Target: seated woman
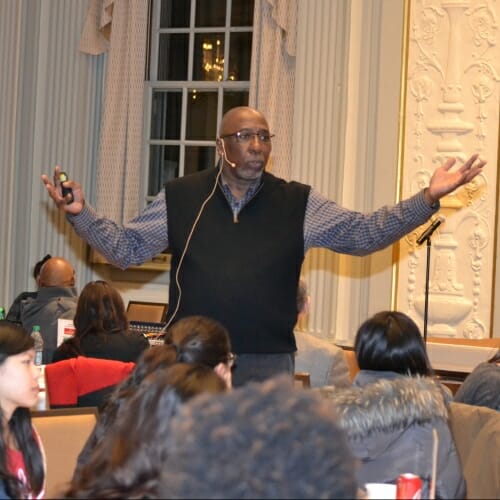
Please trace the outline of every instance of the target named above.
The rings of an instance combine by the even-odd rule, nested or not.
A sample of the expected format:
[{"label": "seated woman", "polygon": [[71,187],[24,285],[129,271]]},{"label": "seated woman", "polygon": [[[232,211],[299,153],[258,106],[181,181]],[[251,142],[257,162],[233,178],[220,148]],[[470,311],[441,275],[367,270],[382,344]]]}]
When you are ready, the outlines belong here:
[{"label": "seated woman", "polygon": [[146,377],[152,373],[166,368],[176,363],[194,363],[204,365],[220,377],[227,388],[231,388],[231,367],[235,357],[231,352],[231,346],[227,330],[219,323],[209,318],[200,316],[191,316],[180,320],[171,327],[166,334],[165,345],[152,346],[140,356],[134,369],[128,378],[116,386],[99,413],[99,419],[92,433],[79,456],[74,478],[77,479],[83,465],[87,463],[92,452],[114,424],[118,414]]},{"label": "seated woman", "polygon": [[97,422],[78,457],[77,466],[74,473],[73,480],[77,481],[81,467],[88,461],[91,454],[94,449],[113,425],[120,410],[132,396],[144,379],[153,372],[162,370],[174,364],[177,353],[172,346],[160,345],[155,345],[143,352],[139,358],[135,367],[129,376],[119,384],[115,386],[113,391],[107,398],[100,410]]},{"label": "seated woman", "polygon": [[165,344],[173,346],[177,353],[175,361],[179,362],[203,364],[211,368],[225,381],[228,388],[232,388],[232,375],[231,370],[237,357],[231,351],[231,345],[228,332],[224,326],[215,320],[202,316],[189,316],[180,320],[170,327],[165,336]]},{"label": "seated woman", "polygon": [[437,474],[435,489],[437,498],[465,498],[465,483],[457,451],[448,423],[447,396],[440,383],[433,378],[433,373],[418,326],[405,313],[385,311],[376,314],[361,325],[355,339],[355,352],[360,371],[355,378],[351,388],[337,390],[329,393],[339,412],[341,425],[347,432],[353,452],[361,462],[358,474],[360,484],[373,483],[395,483],[401,473],[415,473],[423,480],[422,498],[429,498],[435,429],[438,437]]},{"label": "seated woman", "polygon": [[474,369],[466,378],[456,393],[454,399],[457,402],[486,407],[500,411],[500,348],[494,356],[487,361],[479,364]]},{"label": "seated woman", "polygon": [[149,342],[143,335],[129,332],[129,325],[123,300],[119,292],[106,281],[94,281],[88,283],[83,289],[80,294],[74,319],[75,335],[61,344],[53,355],[53,362],[78,356],[83,356],[129,362],[135,362],[142,352],[149,347]]},{"label": "seated woman", "polygon": [[215,394],[223,392],[227,389],[225,383],[212,369],[198,364],[177,363],[164,369],[159,369],[148,375],[121,407],[113,424],[90,454],[86,463],[79,470],[63,498],[161,498],[158,491],[158,483],[161,472],[165,468],[168,451],[165,445],[165,439],[168,433],[171,418],[176,414],[183,403],[201,393]]},{"label": "seated woman", "polygon": [[39,390],[38,385],[39,369],[34,363],[34,342],[21,326],[9,321],[3,320],[0,324],[0,476],[0,498],[43,498],[45,482],[45,467],[41,441],[32,424],[30,410],[37,402]]}]

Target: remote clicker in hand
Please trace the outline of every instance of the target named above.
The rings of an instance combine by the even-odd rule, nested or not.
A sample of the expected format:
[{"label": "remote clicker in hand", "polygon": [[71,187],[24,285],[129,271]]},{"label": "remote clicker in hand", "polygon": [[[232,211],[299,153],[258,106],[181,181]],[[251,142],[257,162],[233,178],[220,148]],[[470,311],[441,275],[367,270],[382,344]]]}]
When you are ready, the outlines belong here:
[{"label": "remote clicker in hand", "polygon": [[67,187],[65,187],[63,183],[69,180],[69,179],[68,175],[64,172],[60,172],[59,175],[59,180],[61,184],[62,193],[62,197],[65,198],[69,194],[71,195],[71,199],[67,200],[66,203],[69,204],[73,202],[73,196],[72,189]]}]

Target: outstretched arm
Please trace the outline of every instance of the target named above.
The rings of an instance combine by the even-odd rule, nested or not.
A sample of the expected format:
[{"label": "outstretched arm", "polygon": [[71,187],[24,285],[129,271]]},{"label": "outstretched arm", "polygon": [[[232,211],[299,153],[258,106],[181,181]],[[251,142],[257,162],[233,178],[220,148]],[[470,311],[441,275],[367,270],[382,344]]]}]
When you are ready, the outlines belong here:
[{"label": "outstretched arm", "polygon": [[477,176],[487,162],[479,158],[479,154],[474,154],[459,168],[452,172],[451,169],[456,162],[456,158],[449,158],[445,163],[435,170],[430,181],[429,187],[425,190],[424,195],[427,202],[431,206],[444,196],[452,192],[459,187],[469,182]]},{"label": "outstretched arm", "polygon": [[480,173],[486,163],[475,154],[470,157],[462,166],[454,171],[450,171],[457,159],[452,158],[436,169],[427,188],[391,207],[383,207],[369,214],[365,214],[344,208],[329,200],[313,190],[310,193],[306,210],[304,226],[304,250],[314,247],[324,247],[340,253],[355,255],[365,255],[388,246],[426,222],[439,208],[438,200],[459,187],[469,182]]},{"label": "outstretched arm", "polygon": [[59,178],[61,168],[57,165],[54,170],[53,184],[47,175],[42,175],[42,179],[49,194],[57,207],[66,214],[69,221],[79,236],[100,253],[111,263],[123,270],[133,264],[140,264],[152,258],[168,247],[168,228],[165,196],[164,189],[159,193],[153,202],[149,204],[138,216],[125,224],[119,224],[108,218],[98,215],[95,211],[86,201],[80,184],[71,180],[64,182],[64,186],[73,189],[72,195],[62,196],[62,190]]}]

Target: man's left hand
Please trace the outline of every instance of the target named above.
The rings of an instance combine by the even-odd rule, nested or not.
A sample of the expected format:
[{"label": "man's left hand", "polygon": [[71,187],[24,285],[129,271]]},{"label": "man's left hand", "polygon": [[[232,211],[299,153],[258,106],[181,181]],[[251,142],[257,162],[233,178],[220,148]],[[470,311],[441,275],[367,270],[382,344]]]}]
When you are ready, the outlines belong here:
[{"label": "man's left hand", "polygon": [[450,171],[453,166],[456,162],[456,158],[449,158],[444,164],[437,168],[431,178],[429,186],[424,193],[426,200],[430,206],[436,203],[439,199],[453,191],[459,187],[469,182],[477,176],[487,162],[479,158],[479,154],[474,154],[458,169],[454,171]]}]

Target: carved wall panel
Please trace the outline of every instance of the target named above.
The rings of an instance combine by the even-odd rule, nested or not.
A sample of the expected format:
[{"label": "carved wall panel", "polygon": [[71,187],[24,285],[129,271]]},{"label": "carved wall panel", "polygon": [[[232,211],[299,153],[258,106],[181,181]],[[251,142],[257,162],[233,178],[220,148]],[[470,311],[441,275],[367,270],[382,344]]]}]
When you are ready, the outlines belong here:
[{"label": "carved wall panel", "polygon": [[[449,157],[457,157],[456,169],[473,153],[477,152],[489,162],[483,173],[471,183],[441,200],[440,215],[446,218],[431,239],[427,331],[429,336],[465,338],[482,338],[491,336],[492,291],[494,287],[495,234],[498,163],[500,75],[499,19],[500,2],[493,0],[411,0],[407,32],[407,67],[405,87],[404,126],[401,180],[401,193],[404,198],[427,185],[434,170]],[[411,315],[420,326],[424,327],[427,248],[415,243],[425,225],[401,241],[397,285],[397,307]]]}]

